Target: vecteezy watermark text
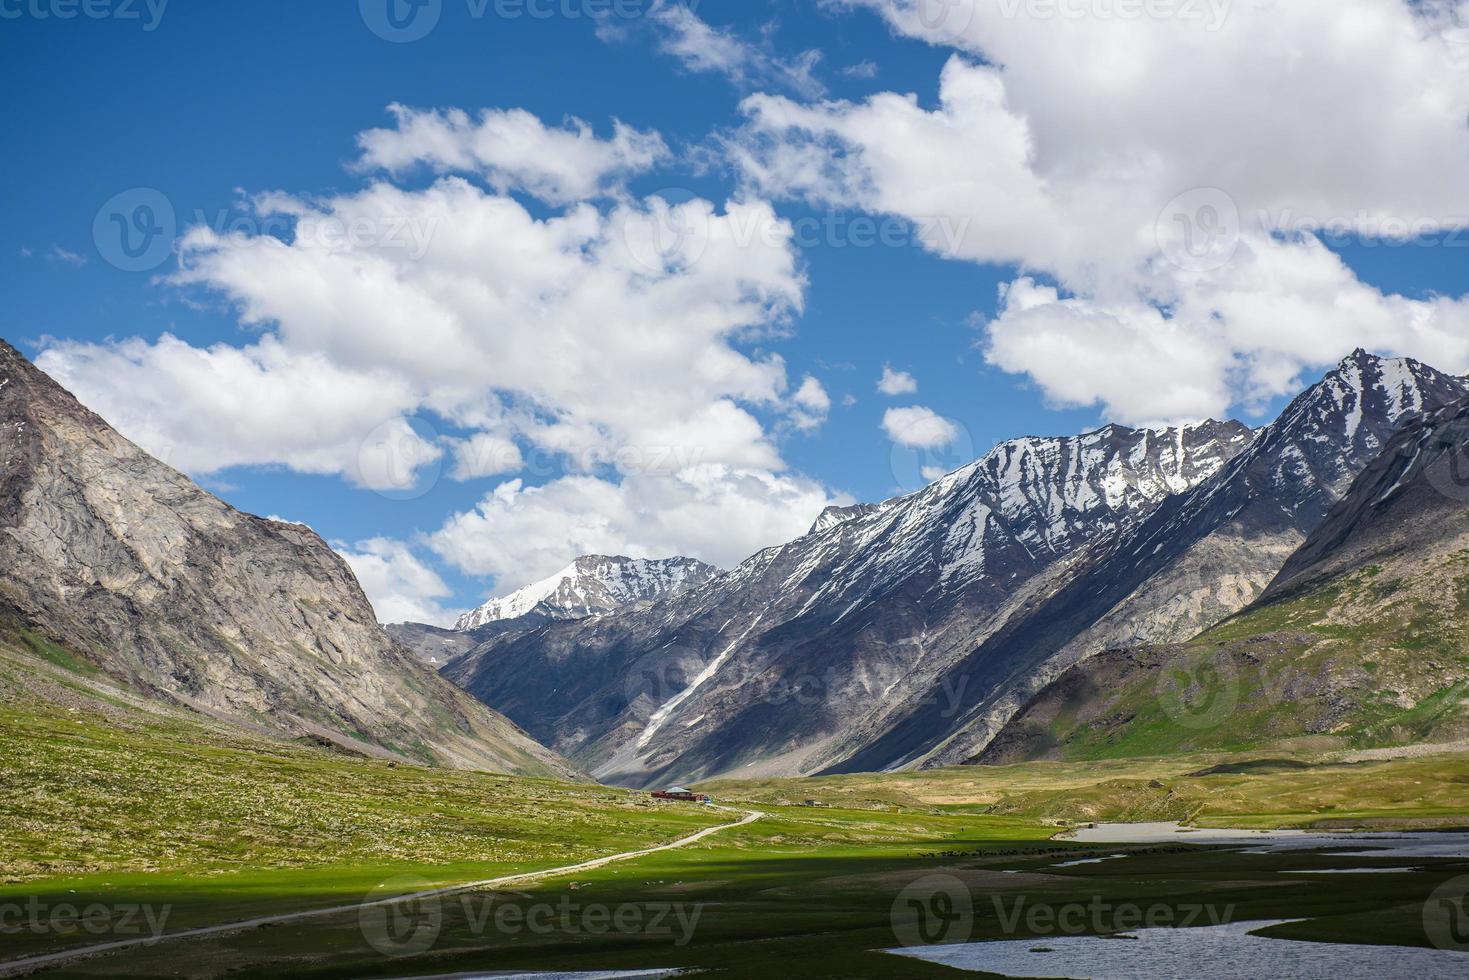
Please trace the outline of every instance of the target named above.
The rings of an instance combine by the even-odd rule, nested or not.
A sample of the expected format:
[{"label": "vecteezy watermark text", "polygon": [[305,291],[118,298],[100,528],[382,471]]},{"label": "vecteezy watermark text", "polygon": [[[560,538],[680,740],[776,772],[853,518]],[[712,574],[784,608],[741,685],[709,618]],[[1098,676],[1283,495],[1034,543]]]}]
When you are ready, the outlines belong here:
[{"label": "vecteezy watermark text", "polygon": [[1221,30],[1227,19],[1234,0],[997,0],[1000,16],[1012,20],[1022,18],[1043,21],[1059,20],[1070,21],[1092,20],[1105,21],[1173,21],[1202,24],[1205,30],[1212,32]]},{"label": "vecteezy watermark text", "polygon": [[77,935],[129,937],[147,936],[158,940],[163,934],[173,906],[141,903],[93,903],[82,905],[71,903],[49,903],[32,896],[24,902],[0,902],[0,935]]},{"label": "vecteezy watermark text", "polygon": [[1003,931],[1008,934],[1051,935],[1076,935],[1126,931],[1141,928],[1183,928],[1224,925],[1231,921],[1235,908],[1234,904],[1219,906],[1209,903],[1184,903],[1180,904],[1112,902],[1093,895],[1088,901],[1059,903],[1031,902],[1022,896],[1007,900],[995,894],[991,898],[994,911]]},{"label": "vecteezy watermark text", "polygon": [[[440,893],[428,892],[386,901],[369,899],[359,911],[359,927],[368,944],[383,955],[397,957],[421,955],[435,945],[451,917],[456,931],[479,937],[495,934],[505,936],[622,936],[665,939],[678,948],[688,945],[693,939],[703,911],[702,903],[650,902],[608,904],[578,901],[566,894],[555,901],[528,902],[492,894],[461,894],[450,897]],[[395,890],[418,887],[428,883],[406,878],[384,883]]]},{"label": "vecteezy watermark text", "polygon": [[1430,247],[1469,248],[1469,214],[1446,218],[1379,214],[1362,210],[1355,213],[1323,216],[1301,213],[1288,209],[1273,210],[1263,209],[1257,213],[1258,224],[1272,242],[1289,243],[1309,235],[1334,248],[1352,245],[1365,248]]},{"label": "vecteezy watermark text", "polygon": [[[471,21],[496,20],[591,20],[600,22],[637,20],[672,7],[680,7],[695,13],[702,0],[462,0],[464,12]],[[383,40],[395,43],[410,43],[427,37],[440,23],[449,4],[444,0],[359,0],[359,13],[367,28]]]},{"label": "vecteezy watermark text", "polygon": [[1365,248],[1469,248],[1469,214],[1442,216],[1409,215],[1374,212],[1363,209],[1352,213],[1313,213],[1285,208],[1242,211],[1228,191],[1214,187],[1199,187],[1181,193],[1166,204],[1155,221],[1155,233],[1160,255],[1175,267],[1192,272],[1213,272],[1231,263],[1247,238],[1256,248],[1265,245],[1289,247],[1312,238],[1334,249],[1350,246]]},{"label": "vecteezy watermark text", "polygon": [[1179,928],[1226,924],[1232,921],[1236,906],[1207,903],[1149,903],[1116,902],[1096,895],[1085,901],[1034,901],[1023,895],[990,895],[987,902],[979,900],[962,880],[950,874],[931,874],[913,882],[900,891],[891,908],[890,921],[895,936],[904,947],[966,942],[972,936],[978,914],[992,912],[1004,935],[1057,936],[1115,933],[1140,928]]},{"label": "vecteezy watermark text", "polygon": [[[814,707],[849,694],[842,682],[844,673],[835,666],[821,673],[803,672],[790,677],[777,678],[761,696],[763,702],[775,705],[793,704],[803,707]],[[968,703],[964,697],[968,684],[968,677],[942,677],[915,705],[926,707],[937,707],[942,718],[954,718]],[[916,655],[922,657],[921,644],[916,640],[898,642],[898,647],[919,646]]]},{"label": "vecteezy watermark text", "polygon": [[0,0],[0,20],[4,20],[69,21],[79,17],[90,20],[109,20],[127,23],[137,21],[145,32],[154,32],[162,22],[169,0]]},{"label": "vecteezy watermark text", "polygon": [[200,209],[181,216],[167,195],[155,188],[137,187],[115,194],[95,213],[92,238],[102,260],[127,273],[152,271],[163,265],[174,253],[181,227],[191,232],[206,228],[220,243],[235,249],[285,242],[310,251],[337,253],[370,250],[393,250],[416,262],[427,256],[440,223],[438,218],[412,214],[337,215],[315,213],[303,216],[278,212],[258,212],[221,209],[210,213]]}]

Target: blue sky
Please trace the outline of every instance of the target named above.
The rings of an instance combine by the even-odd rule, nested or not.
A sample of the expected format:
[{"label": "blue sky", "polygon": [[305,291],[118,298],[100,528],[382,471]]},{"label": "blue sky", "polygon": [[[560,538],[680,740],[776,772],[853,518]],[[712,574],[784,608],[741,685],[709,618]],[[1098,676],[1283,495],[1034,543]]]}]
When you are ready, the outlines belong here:
[{"label": "blue sky", "polygon": [[[443,0],[434,30],[410,44],[385,41],[370,29],[376,2],[231,4],[99,5],[109,16],[61,18],[58,0],[10,1],[0,22],[0,53],[14,98],[9,100],[0,269],[6,292],[2,335],[33,357],[50,348],[81,396],[122,428],[242,509],[306,522],[357,559],[376,600],[443,615],[533,576],[577,550],[539,515],[530,552],[476,561],[433,548],[427,538],[511,478],[526,488],[567,478],[568,464],[452,480],[446,460],[410,495],[364,488],[361,476],[283,459],[212,468],[183,443],[210,439],[138,395],[158,368],[139,358],[125,379],[97,357],[132,339],[153,346],[167,333],[193,349],[246,348],[278,333],[305,354],[289,325],[240,315],[249,287],[220,266],[182,283],[175,256],[139,272],[119,269],[104,209],[113,196],[145,187],[163,195],[182,230],[197,224],[269,234],[249,200],[273,190],[314,200],[355,194],[383,179],[411,194],[425,191],[456,168],[363,169],[357,134],[396,125],[387,107],[525,110],[553,131],[575,116],[608,142],[614,119],[664,142],[657,161],[619,175],[615,190],[587,198],[605,213],[616,196],[763,200],[799,230],[788,242],[798,296],[768,321],[719,341],[759,364],[778,355],[786,388],[774,401],[734,396],[780,459],[762,469],[805,481],[786,501],[880,499],[914,483],[917,458],[947,462],[1020,434],[1070,434],[1108,421],[1161,422],[1227,412],[1258,424],[1298,386],[1356,344],[1433,359],[1459,371],[1466,253],[1451,230],[1408,244],[1375,234],[1382,213],[1459,228],[1467,212],[1461,137],[1415,115],[1395,133],[1406,156],[1424,139],[1422,167],[1342,160],[1343,178],[1311,182],[1313,143],[1366,139],[1373,121],[1300,116],[1298,146],[1253,147],[1243,120],[1237,161],[1283,172],[1277,186],[1237,177],[1246,167],[1199,163],[1147,125],[1076,136],[1084,94],[1049,91],[1046,72],[1069,84],[1028,23],[950,27],[937,36],[900,1],[713,0],[682,4],[684,20],[659,19],[656,0],[618,7],[643,16],[599,18],[596,0],[556,0],[554,16],[503,16],[517,5]],[[1117,182],[1099,178],[1048,203],[1046,219],[995,218],[996,209],[1034,189],[982,161],[1004,155],[1005,128],[988,131],[990,105],[965,86],[986,78],[1004,85],[1006,113],[1032,125],[1030,172],[1049,188],[1122,147],[1142,147],[1138,158],[1177,160],[1145,209],[1149,222],[1177,192],[1226,183],[1245,220],[1300,199],[1293,231],[1328,240],[1325,257],[1283,234],[1277,271],[1227,280],[1213,267],[1168,279],[1109,267],[1108,214],[1091,213]],[[970,161],[977,188],[958,188],[940,210],[973,221],[965,247],[861,244],[861,219],[906,229]],[[888,411],[920,406],[949,421],[946,445],[900,446],[882,424]],[[465,178],[546,220],[576,206],[471,166]],[[787,525],[735,510],[727,520],[761,527],[724,544],[690,534],[687,549],[724,562]],[[431,381],[420,377],[414,417],[433,438],[468,439],[482,424],[429,408]],[[842,177],[815,188],[798,168],[753,170],[735,158],[742,147],[776,164],[775,145]],[[646,532],[631,518],[604,534],[654,551],[682,544],[676,524]],[[1228,26],[1198,42],[1223,65],[1271,55],[1234,44]],[[831,403],[803,428],[793,396],[808,375]],[[914,376],[918,390],[889,396],[875,389],[885,364]],[[1326,70],[1279,110],[1303,112],[1336,79]],[[1250,92],[1199,91],[1200,111],[1248,103]],[[1289,346],[1267,338],[1317,320],[1332,326]],[[340,337],[322,354],[355,371],[365,364]],[[1036,294],[1005,309],[999,291],[1024,276]],[[263,396],[244,390],[218,410],[248,417]],[[1440,316],[1432,332],[1394,333],[1391,321]],[[599,380],[607,385],[678,387],[677,377]],[[1107,368],[1110,336],[1142,351]],[[1155,58],[1156,86],[1190,67]],[[930,177],[903,152],[946,160]],[[1423,52],[1383,50],[1382,71]],[[479,530],[501,536],[521,533],[512,517]],[[322,422],[303,407],[296,424],[298,439]],[[750,96],[773,100],[764,116],[740,105]],[[1321,224],[1341,216],[1347,227],[1328,239]],[[914,96],[910,103],[878,106],[885,93]],[[545,419],[566,407],[546,400],[534,408]],[[785,124],[796,111],[814,113],[803,129]],[[1448,20],[1421,27],[1427,44]],[[612,486],[624,476],[613,467],[598,474]],[[1438,193],[1394,191],[1438,182]],[[862,119],[833,100],[873,110]]]}]

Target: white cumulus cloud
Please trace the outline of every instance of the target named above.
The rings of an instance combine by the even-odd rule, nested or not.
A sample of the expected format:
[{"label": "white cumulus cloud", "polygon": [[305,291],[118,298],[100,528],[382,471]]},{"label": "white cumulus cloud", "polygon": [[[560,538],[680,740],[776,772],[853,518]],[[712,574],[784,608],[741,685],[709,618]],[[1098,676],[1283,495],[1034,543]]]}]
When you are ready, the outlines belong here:
[{"label": "white cumulus cloud", "polygon": [[918,384],[914,376],[907,372],[894,370],[890,365],[885,365],[877,385],[877,389],[880,393],[891,396],[916,393],[918,389]]},{"label": "white cumulus cloud", "polygon": [[476,173],[501,192],[519,189],[554,204],[590,199],[616,189],[625,178],[649,169],[669,156],[668,148],[659,133],[639,131],[617,120],[610,139],[598,138],[586,122],[571,117],[563,127],[550,127],[526,110],[485,109],[475,117],[460,109],[422,110],[395,104],[388,107],[396,121],[395,129],[372,129],[359,135],[359,169],[382,169],[395,174],[421,164],[439,172]]},{"label": "white cumulus cloud", "polygon": [[1060,8],[959,0],[839,0],[838,6],[872,8],[901,33],[956,51],[944,67],[935,105],[892,91],[857,102],[806,102],[760,93],[744,101],[745,126],[724,144],[749,185],[762,193],[893,215],[914,223],[924,247],[949,258],[1019,266],[1022,271],[988,330],[986,353],[991,363],[1031,377],[1057,404],[1094,405],[1123,422],[1198,417],[1286,390],[1356,345],[1418,356],[1451,371],[1469,369],[1469,310],[1462,298],[1395,295],[1365,284],[1319,239],[1346,231],[1400,242],[1425,230],[1469,228],[1469,64],[1446,39],[1456,4],[1360,0],[1296,0],[1287,4],[1168,5],[1169,16],[1107,17],[1082,4],[1075,16]]},{"label": "white cumulus cloud", "polygon": [[910,448],[934,449],[953,444],[961,434],[956,425],[924,405],[899,408],[890,408],[883,415],[882,428],[891,440],[898,445]]},{"label": "white cumulus cloud", "polygon": [[378,537],[347,546],[338,544],[335,548],[348,563],[368,596],[381,623],[415,622],[447,627],[458,617],[456,611],[444,609],[439,601],[451,596],[451,590],[438,574],[415,555],[406,544],[386,538]]},{"label": "white cumulus cloud", "polygon": [[[173,467],[201,476],[234,466],[282,464],[305,474],[340,474],[360,485],[377,489],[402,488],[404,475],[393,467],[395,460],[412,460],[419,466],[438,459],[443,451],[404,421],[420,402],[413,385],[389,368],[345,367],[321,352],[296,352],[271,335],[243,348],[220,344],[200,349],[166,333],[153,343],[136,338],[105,344],[49,340],[37,360],[38,365],[131,440]],[[388,440],[397,455],[390,457],[374,450]]]},{"label": "white cumulus cloud", "polygon": [[448,562],[470,574],[492,576],[500,593],[548,576],[567,564],[570,557],[586,554],[613,554],[641,557],[692,556],[722,567],[732,567],[759,549],[801,535],[827,505],[849,501],[831,496],[818,483],[797,477],[716,465],[699,465],[671,474],[632,474],[618,482],[591,476],[564,477],[534,488],[517,479],[501,484],[472,510],[454,515],[430,539],[430,547]]},{"label": "white cumulus cloud", "polygon": [[824,423],[829,413],[831,402],[830,396],[819,380],[807,374],[791,398],[792,406],[791,419],[797,429],[806,432],[814,431]]},{"label": "white cumulus cloud", "polygon": [[[169,335],[94,343],[50,342],[42,366],[145,447],[193,474],[206,476],[228,467],[278,465],[309,473],[338,475],[385,492],[424,486],[440,472],[457,480],[520,476],[550,484],[521,491],[514,506],[490,506],[495,534],[468,534],[452,548],[437,534],[435,549],[466,570],[529,581],[588,550],[703,556],[726,564],[805,527],[829,500],[820,485],[788,472],[772,433],[788,424],[814,429],[830,408],[825,389],[809,375],[792,389],[783,358],[771,349],[803,307],[805,286],[789,226],[768,203],[749,196],[727,202],[600,196],[612,175],[651,156],[609,147],[580,129],[554,131],[512,113],[421,115],[402,110],[399,131],[363,138],[365,158],[391,173],[417,159],[453,172],[418,190],[378,178],[360,190],[323,198],[275,192],[250,197],[261,219],[284,216],[293,234],[221,234],[204,225],[186,230],[170,285],[228,301],[254,341],[199,347]],[[566,171],[521,169],[501,141],[544,140]],[[537,215],[503,190],[513,183],[550,198],[592,196]],[[367,569],[410,568],[406,557],[377,547],[353,552]],[[601,504],[583,512],[590,487]],[[576,164],[579,153],[592,154],[586,173]],[[586,530],[600,513],[602,533]]]}]

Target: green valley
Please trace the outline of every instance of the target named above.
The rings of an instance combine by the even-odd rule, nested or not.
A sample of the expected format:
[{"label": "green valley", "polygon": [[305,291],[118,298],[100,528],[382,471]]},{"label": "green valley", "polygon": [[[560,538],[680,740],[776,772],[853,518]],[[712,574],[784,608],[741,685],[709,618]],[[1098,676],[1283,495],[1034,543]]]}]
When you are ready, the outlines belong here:
[{"label": "green valley", "polygon": [[[1012,935],[997,912],[1009,902],[1048,909],[1086,901],[1107,910],[1136,906],[1174,915],[1197,905],[1237,918],[1307,917],[1296,930],[1309,938],[1343,932],[1398,944],[1426,944],[1415,910],[1438,884],[1469,868],[1464,861],[1433,860],[1411,875],[1343,875],[1328,896],[1289,869],[1371,865],[1371,859],[1277,854],[1247,857],[1206,847],[1077,844],[1056,836],[1077,820],[1172,820],[1230,826],[1462,826],[1462,788],[1469,783],[1469,755],[1366,761],[1202,755],[1150,760],[957,768],[924,772],[706,784],[721,808],[650,801],[644,793],[574,783],[413,767],[247,733],[145,701],[71,662],[62,650],[11,642],[0,653],[0,785],[15,817],[0,828],[5,861],[0,907],[145,909],[168,933],[267,915],[333,907],[552,867],[665,843],[757,811],[761,818],[675,850],[520,885],[431,898],[432,936],[426,944],[382,932],[378,912],[363,909],[142,946],[51,966],[44,976],[401,976],[518,969],[698,968],[712,976],[913,977],[955,975],[952,970],[879,952],[903,942],[914,882],[958,880],[975,896],[971,938]],[[0,939],[6,960],[109,941],[114,936],[52,929],[44,934],[8,930]],[[1120,854],[1127,857],[1068,867],[1063,862]]]}]

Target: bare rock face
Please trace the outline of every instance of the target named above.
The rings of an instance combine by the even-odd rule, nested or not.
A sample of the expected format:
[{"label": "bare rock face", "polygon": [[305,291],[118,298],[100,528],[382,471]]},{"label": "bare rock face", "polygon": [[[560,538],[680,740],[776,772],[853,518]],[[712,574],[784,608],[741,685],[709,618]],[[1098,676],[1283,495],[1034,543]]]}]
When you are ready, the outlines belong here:
[{"label": "bare rock face", "polygon": [[189,705],[199,711],[282,735],[326,738],[353,750],[457,767],[571,776],[573,769],[504,719],[465,696],[422,665],[379,627],[367,599],[346,564],[310,529],[240,513],[127,441],[12,348],[0,340],[0,614],[49,635],[136,689]]},{"label": "bare rock face", "polygon": [[[1422,575],[1431,555],[1463,553],[1469,534],[1469,399],[1463,399],[1412,418],[1353,484],[1351,489],[1286,563],[1260,599],[1261,606],[1284,601],[1370,565],[1377,569],[1376,580],[1401,565],[1405,574]],[[1442,592],[1451,591],[1445,581]]]},{"label": "bare rock face", "polygon": [[411,651],[422,662],[435,670],[440,670],[455,659],[469,652],[481,641],[474,633],[415,623],[388,624],[384,627],[388,634]]}]

